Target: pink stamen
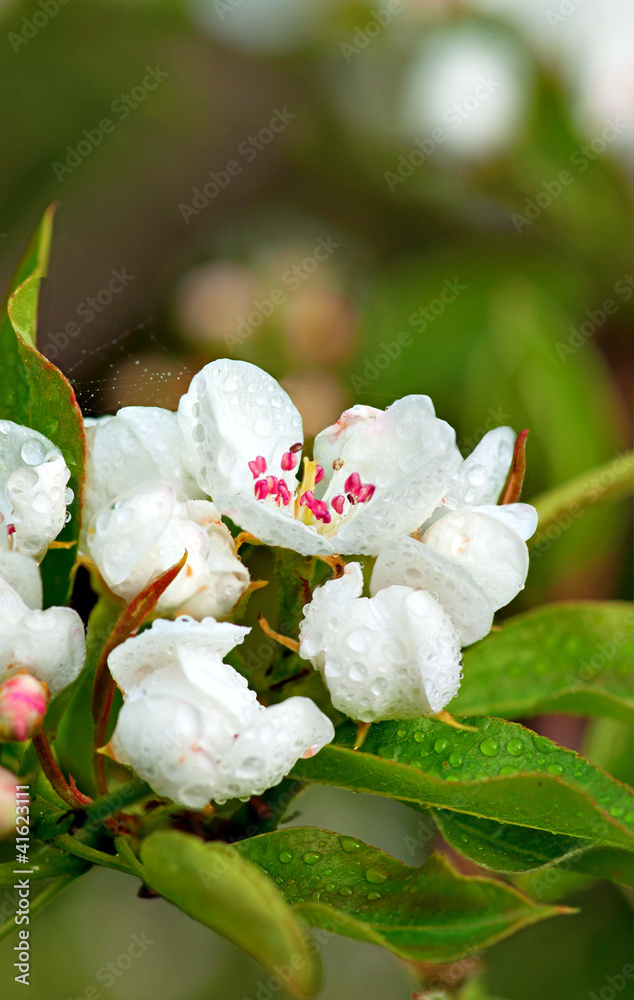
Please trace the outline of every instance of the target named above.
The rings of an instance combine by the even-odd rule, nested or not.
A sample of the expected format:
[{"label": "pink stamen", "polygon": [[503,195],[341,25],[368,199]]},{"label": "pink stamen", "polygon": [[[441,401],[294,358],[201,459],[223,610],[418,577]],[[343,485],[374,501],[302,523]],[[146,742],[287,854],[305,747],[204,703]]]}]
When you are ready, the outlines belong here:
[{"label": "pink stamen", "polygon": [[331,502],[331,505],[338,515],[342,515],[345,502],[345,498],[343,494],[341,494],[334,497]]},{"label": "pink stamen", "polygon": [[289,489],[287,485],[284,481],[280,479],[278,483],[278,493],[277,495],[278,503],[280,499],[284,505],[288,505],[291,499],[291,494]]},{"label": "pink stamen", "polygon": [[315,500],[314,495],[311,490],[306,490],[300,497],[300,505],[307,505],[311,510]]},{"label": "pink stamen", "polygon": [[356,491],[356,495],[358,502],[365,502],[371,499],[375,491],[375,486],[371,484],[364,484]]},{"label": "pink stamen", "polygon": [[260,479],[255,483],[254,488],[256,499],[261,500],[266,498],[269,492],[267,483],[265,479]]},{"label": "pink stamen", "polygon": [[298,442],[296,443],[290,447],[289,451],[294,454],[301,451],[303,446],[302,442]]},{"label": "pink stamen", "polygon": [[315,475],[315,484],[319,483],[323,479],[324,475],[324,470],[322,466],[316,464]]},{"label": "pink stamen", "polygon": [[278,492],[278,484],[279,482],[277,477],[271,475],[266,477],[265,481],[269,494],[274,494]]},{"label": "pink stamen", "polygon": [[265,473],[267,468],[267,464],[265,458],[259,454],[254,460],[248,462],[248,466],[252,474],[254,479],[257,479]]},{"label": "pink stamen", "polygon": [[14,533],[15,533],[16,529],[14,524],[11,524],[7,525],[7,534],[10,535]]},{"label": "pink stamen", "polygon": [[281,466],[282,470],[287,471],[291,471],[296,467],[298,460],[297,456],[290,451],[283,454],[281,461]]},{"label": "pink stamen", "polygon": [[355,472],[350,475],[346,480],[344,486],[346,493],[351,492],[356,492],[361,486],[361,480],[359,474]]}]

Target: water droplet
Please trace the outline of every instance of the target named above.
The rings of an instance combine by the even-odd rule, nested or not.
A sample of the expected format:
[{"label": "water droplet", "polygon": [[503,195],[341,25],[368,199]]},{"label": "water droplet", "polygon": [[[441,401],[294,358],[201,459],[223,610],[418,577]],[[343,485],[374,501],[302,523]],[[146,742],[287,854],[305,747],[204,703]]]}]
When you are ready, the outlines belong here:
[{"label": "water droplet", "polygon": [[278,884],[282,884],[284,881],[283,877],[279,876],[275,879]]},{"label": "water droplet", "polygon": [[442,738],[435,741],[434,746],[434,752],[440,753],[445,750],[449,743],[449,742],[446,738]]},{"label": "water droplet", "polygon": [[46,454],[46,450],[41,441],[35,438],[31,438],[26,440],[22,446],[21,451],[21,456],[23,460],[27,465],[34,466],[41,464],[45,458]]},{"label": "water droplet", "polygon": [[623,815],[624,809],[620,806],[616,805],[610,808],[610,815],[615,818],[619,818]]},{"label": "water droplet", "polygon": [[533,743],[537,751],[544,754],[549,754],[553,752],[558,748],[548,739],[544,737],[537,736],[533,738]]},{"label": "water droplet", "polygon": [[624,822],[629,823],[627,824],[634,823],[634,811],[627,813],[624,818]]},{"label": "water droplet", "polygon": [[457,752],[453,752],[449,758],[449,763],[454,767],[458,767],[462,764],[464,760],[463,755]]},{"label": "water droplet", "polygon": [[355,852],[361,848],[361,843],[357,840],[353,838],[345,837],[340,837],[340,843],[341,847],[345,852],[350,853]]},{"label": "water droplet", "polygon": [[336,888],[336,884],[332,882],[330,882],[326,884],[325,889],[327,892],[333,892]]},{"label": "water droplet", "polygon": [[468,839],[467,835],[463,834],[461,834],[459,840],[463,843],[468,843]]},{"label": "water droplet", "polygon": [[524,747],[522,741],[515,739],[511,739],[506,745],[506,751],[512,756],[519,756],[522,754]]},{"label": "water droplet", "polygon": [[279,858],[280,863],[287,864],[291,862],[293,858],[292,852],[288,851],[284,851],[280,853]]},{"label": "water droplet", "polygon": [[519,773],[516,767],[507,764],[502,766],[498,772],[500,776],[508,776],[513,775]]},{"label": "water droplet", "polygon": [[352,894],[352,889],[349,888],[344,886],[339,889],[339,894],[343,896],[351,896]]},{"label": "water droplet", "polygon": [[383,872],[378,869],[370,868],[365,871],[365,877],[367,881],[373,884],[380,884],[386,881],[388,876]]},{"label": "water droplet", "polygon": [[423,742],[425,737],[423,733],[419,731],[417,731],[413,734],[413,738],[416,742],[420,743]]},{"label": "water droplet", "polygon": [[480,750],[486,757],[493,757],[498,753],[500,745],[498,740],[493,738],[489,738],[480,743]]},{"label": "water droplet", "polygon": [[548,766],[548,773],[555,776],[560,776],[565,773],[565,769],[562,765],[557,763],[554,763]]},{"label": "water droplet", "polygon": [[366,899],[369,901],[373,901],[378,899],[381,898],[380,894],[376,892],[369,892],[367,895]]},{"label": "water droplet", "polygon": [[305,864],[309,865],[313,865],[317,863],[321,858],[321,854],[314,852],[309,852],[303,855],[303,860]]}]

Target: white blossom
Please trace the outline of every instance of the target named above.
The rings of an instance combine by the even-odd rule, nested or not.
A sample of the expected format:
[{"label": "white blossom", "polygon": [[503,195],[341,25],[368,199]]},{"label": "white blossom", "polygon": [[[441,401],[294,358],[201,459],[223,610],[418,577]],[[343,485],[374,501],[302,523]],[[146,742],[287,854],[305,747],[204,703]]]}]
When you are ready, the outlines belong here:
[{"label": "white blossom", "polygon": [[315,439],[315,461],[301,460],[303,421],[289,397],[271,376],[251,364],[226,359],[210,363],[197,374],[179,404],[179,418],[184,436],[195,443],[195,470],[199,487],[211,496],[220,511],[267,544],[289,548],[303,554],[377,554],[387,539],[416,529],[433,513],[461,462],[452,427],[436,417],[430,398],[417,394],[400,399],[384,411],[364,406],[346,411],[335,425],[324,430]]},{"label": "white blossom", "polygon": [[99,511],[110,506],[119,495],[137,487],[144,487],[156,481],[167,483],[187,498],[198,498],[203,496],[187,467],[186,454],[191,446],[181,436],[176,413],[157,407],[131,406],[121,408],[115,416],[107,416],[86,419],[87,458],[84,497],[85,508],[84,523],[88,524]]},{"label": "white blossom", "polygon": [[241,643],[250,629],[208,618],[200,622],[181,617],[173,622],[158,620],[149,629],[123,643],[110,654],[108,665],[125,698],[109,748],[117,760],[130,766],[160,794],[190,808],[201,808],[212,799],[220,803],[230,798],[247,798],[279,783],[301,756],[312,756],[335,736],[332,723],[309,698],[295,697],[266,708],[260,704],[244,678],[222,659],[236,644]]},{"label": "white blossom", "polygon": [[43,591],[40,571],[38,563],[32,558],[10,548],[11,538],[3,529],[0,523],[0,577],[10,584],[30,608],[41,608],[43,600]]},{"label": "white blossom", "polygon": [[66,607],[51,607],[45,610],[31,609],[9,583],[0,577],[0,682],[13,671],[20,670],[26,671],[48,685],[51,695],[55,695],[77,677],[83,666],[86,652],[84,627],[80,617],[73,609]]},{"label": "white blossom", "polygon": [[370,598],[362,597],[363,581],[360,563],[348,563],[342,577],[329,581],[315,590],[312,600],[304,609],[304,618],[300,627],[300,655],[308,660],[320,671],[336,708],[355,719],[368,722],[390,719],[414,718],[440,711],[456,694],[461,680],[460,649],[456,631],[448,615],[429,593],[404,586],[389,586]]},{"label": "white blossom", "polygon": [[8,420],[0,420],[0,533],[8,535],[10,549],[39,560],[43,558],[50,543],[61,531],[67,518],[66,506],[73,500],[72,492],[66,487],[71,474],[59,448],[39,432]]},{"label": "white blossom", "polygon": [[529,566],[528,550],[525,541],[535,530],[537,517],[534,508],[527,504],[516,503],[502,506],[483,505],[446,512],[426,529],[420,539],[405,535],[392,540],[384,547],[376,562],[371,579],[371,594],[379,594],[384,588],[400,584],[431,592],[450,616],[458,630],[461,645],[465,646],[485,636],[490,631],[495,611],[509,603],[524,586]]},{"label": "white blossom", "polygon": [[248,570],[234,554],[234,542],[216,507],[207,500],[180,500],[175,489],[164,482],[121,494],[113,504],[96,515],[87,531],[87,548],[103,578],[112,591],[129,602],[154,578],[171,567],[188,551],[187,562],[178,575],[161,596],[156,606],[156,613],[166,615],[185,613],[197,617],[227,615],[250,583]]}]

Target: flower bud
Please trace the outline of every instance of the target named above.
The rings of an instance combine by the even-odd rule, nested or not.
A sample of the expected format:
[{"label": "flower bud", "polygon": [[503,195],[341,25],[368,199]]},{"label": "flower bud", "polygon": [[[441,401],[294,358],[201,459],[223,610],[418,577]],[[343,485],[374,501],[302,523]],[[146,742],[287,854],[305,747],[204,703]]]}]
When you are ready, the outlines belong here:
[{"label": "flower bud", "polygon": [[16,741],[23,742],[33,736],[41,727],[50,697],[48,685],[25,671],[20,670],[7,678],[0,686],[0,741],[12,742]]}]

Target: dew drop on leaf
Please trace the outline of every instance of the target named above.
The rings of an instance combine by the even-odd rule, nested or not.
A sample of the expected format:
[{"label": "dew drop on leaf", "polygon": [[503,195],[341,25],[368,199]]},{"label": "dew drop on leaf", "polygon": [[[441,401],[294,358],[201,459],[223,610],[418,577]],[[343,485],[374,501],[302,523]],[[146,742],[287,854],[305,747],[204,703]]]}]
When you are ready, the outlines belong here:
[{"label": "dew drop on leaf", "polygon": [[280,863],[287,864],[291,862],[293,857],[292,853],[289,851],[284,851],[280,853],[279,858]]},{"label": "dew drop on leaf", "polygon": [[454,767],[458,767],[462,764],[464,760],[463,755],[457,752],[453,752],[449,758],[449,763]]},{"label": "dew drop on leaf", "polygon": [[520,756],[524,748],[523,744],[520,740],[516,739],[511,739],[506,745],[506,751],[512,756]]},{"label": "dew drop on leaf", "polygon": [[554,763],[548,766],[548,773],[555,776],[562,776],[565,772],[565,768],[560,764]]},{"label": "dew drop on leaf", "polygon": [[369,901],[373,901],[377,899],[381,898],[379,893],[375,892],[370,892],[369,894],[368,892],[366,899]]},{"label": "dew drop on leaf", "polygon": [[365,871],[365,876],[366,880],[372,884],[381,884],[387,880],[387,875],[383,872],[378,869],[374,868],[370,868]]},{"label": "dew drop on leaf", "polygon": [[489,738],[480,743],[480,750],[485,756],[490,757],[497,755],[500,747],[499,741],[493,738]]},{"label": "dew drop on leaf", "polygon": [[421,731],[416,731],[413,735],[413,739],[417,742],[419,743],[424,741],[424,735]]},{"label": "dew drop on leaf", "polygon": [[345,852],[350,853],[355,852],[361,848],[361,843],[353,838],[345,837],[340,837],[340,843],[341,847]]},{"label": "dew drop on leaf", "polygon": [[434,752],[441,753],[450,744],[446,738],[442,738],[437,740],[434,744]]},{"label": "dew drop on leaf", "polygon": [[352,889],[349,888],[344,886],[339,889],[339,894],[343,896],[351,896],[352,894]]},{"label": "dew drop on leaf", "polygon": [[303,860],[305,864],[309,865],[313,865],[317,863],[321,858],[321,854],[314,852],[309,852],[303,855]]}]

